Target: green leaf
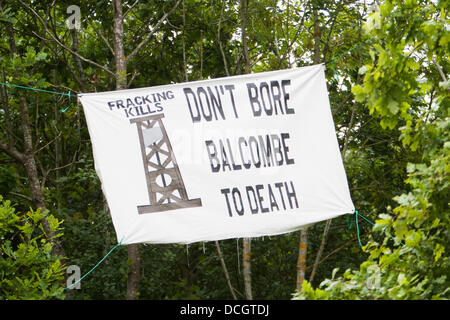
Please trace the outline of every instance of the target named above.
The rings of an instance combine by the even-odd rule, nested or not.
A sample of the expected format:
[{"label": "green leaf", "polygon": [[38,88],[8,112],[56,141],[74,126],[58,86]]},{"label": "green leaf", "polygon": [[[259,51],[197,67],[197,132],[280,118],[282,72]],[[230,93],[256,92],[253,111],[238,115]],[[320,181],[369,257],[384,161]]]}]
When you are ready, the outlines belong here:
[{"label": "green leaf", "polygon": [[398,102],[392,99],[390,99],[387,106],[391,113],[395,115],[396,114],[397,114],[399,110],[399,109],[398,105],[399,106]]},{"label": "green leaf", "polygon": [[354,85],[351,90],[355,95],[355,99],[359,102],[360,102],[364,101],[365,97],[363,88],[359,85]]}]

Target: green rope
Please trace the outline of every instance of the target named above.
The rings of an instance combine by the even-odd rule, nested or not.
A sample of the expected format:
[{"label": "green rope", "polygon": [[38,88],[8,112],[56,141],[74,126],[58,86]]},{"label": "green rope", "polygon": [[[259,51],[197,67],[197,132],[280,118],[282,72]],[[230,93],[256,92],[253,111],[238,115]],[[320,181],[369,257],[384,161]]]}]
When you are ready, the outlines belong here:
[{"label": "green rope", "polygon": [[70,90],[68,93],[59,92],[48,90],[41,89],[24,86],[6,83],[0,82],[0,85],[9,86],[11,87],[24,89],[28,90],[41,92],[54,94],[59,95],[68,96],[69,100],[69,106],[64,109],[61,110],[63,113],[67,111],[67,109],[69,109],[71,105],[71,97],[72,95]]},{"label": "green rope", "polygon": [[347,54],[360,47],[360,44],[353,46],[352,48],[343,53],[339,54],[339,55],[334,57],[330,60],[331,66],[332,69],[335,75],[339,75],[339,73],[335,70],[334,65],[334,60],[335,60]]},{"label": "green rope", "polygon": [[350,216],[348,215],[347,215],[347,221],[348,229],[350,230],[352,227],[353,222],[354,221],[350,220]]},{"label": "green rope", "polygon": [[71,97],[70,90],[68,94],[69,100],[69,104],[66,108],[61,110],[61,112],[65,113],[70,107],[71,105]]},{"label": "green rope", "polygon": [[63,95],[67,96],[68,94],[70,97],[70,90],[69,93],[65,93],[53,91],[40,89],[36,88],[29,87],[25,86],[17,85],[6,83],[0,82],[1,86],[2,85],[13,87],[20,88],[28,90],[37,91],[42,92],[55,94],[59,95]]},{"label": "green rope", "polygon": [[[363,246],[360,238],[359,221],[359,217],[363,218],[366,221],[373,226],[376,224],[361,214],[356,210],[355,211],[354,210],[357,233],[358,241],[361,248]],[[347,223],[349,226],[348,230],[349,229],[351,229],[352,225],[352,221],[349,220],[349,216],[347,216]],[[395,242],[395,238],[392,236],[390,236],[392,240],[393,239]],[[399,243],[403,246],[406,245],[402,242]]]},{"label": "green rope", "polygon": [[123,238],[122,238],[119,243],[114,246],[96,265],[82,277],[77,281],[64,289],[65,290],[69,289],[77,284],[82,280],[94,270],[113,252],[117,247],[121,245]]},{"label": "green rope", "polygon": [[355,210],[355,219],[356,223],[357,233],[358,241],[361,248],[362,246],[362,244],[360,238],[360,234],[359,227],[358,218],[359,214],[357,210]]},{"label": "green rope", "polygon": [[[360,238],[359,221],[359,217],[363,218],[366,221],[373,226],[376,224],[370,220],[362,215],[356,210],[354,211],[357,233],[358,241],[361,248],[363,246]],[[349,221],[349,216],[347,216],[347,224],[349,225],[348,229],[351,229],[353,223],[350,219]]]}]

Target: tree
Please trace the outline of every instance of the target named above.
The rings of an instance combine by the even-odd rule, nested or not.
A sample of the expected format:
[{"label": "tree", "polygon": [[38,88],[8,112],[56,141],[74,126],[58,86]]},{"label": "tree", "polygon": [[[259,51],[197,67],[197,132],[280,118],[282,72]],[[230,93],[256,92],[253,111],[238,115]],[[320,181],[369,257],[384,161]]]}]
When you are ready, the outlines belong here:
[{"label": "tree", "polygon": [[[38,150],[32,131],[32,126],[30,120],[29,107],[26,95],[23,92],[18,95],[18,99],[13,99],[9,100],[6,91],[3,91],[3,109],[5,113],[8,129],[5,130],[7,142],[3,142],[0,136],[0,149],[13,159],[22,165],[25,170],[28,181],[29,190],[31,193],[31,201],[36,208],[46,210],[38,169],[36,154]],[[22,86],[35,85],[46,87],[48,84],[41,78],[41,74],[35,71],[41,62],[46,59],[47,55],[45,52],[36,52],[33,46],[29,47],[17,46],[12,27],[12,21],[18,21],[9,17],[0,4],[0,10],[2,11],[5,29],[9,39],[9,57],[1,60],[0,65],[5,79],[17,79]],[[18,142],[11,130],[14,126],[11,120],[11,112],[13,112],[13,106],[18,105],[18,113],[20,117],[20,125],[22,133],[21,146],[21,152],[17,146]],[[53,233],[47,220],[46,216],[42,216],[42,224],[49,239],[56,241],[58,240]],[[54,249],[55,253],[62,255],[64,254],[60,243],[55,243]]]},{"label": "tree", "polygon": [[449,261],[448,257],[449,215],[447,200],[449,195],[448,164],[450,155],[448,106],[449,100],[448,84],[444,70],[448,70],[449,35],[446,26],[448,22],[445,1],[435,3],[431,1],[385,1],[369,18],[365,25],[366,31],[376,40],[370,52],[371,62],[359,69],[364,76],[363,84],[354,86],[352,90],[357,100],[366,103],[369,111],[379,118],[382,129],[395,129],[399,131],[399,139],[406,151],[415,158],[407,166],[407,190],[392,199],[397,203],[395,207],[387,207],[385,213],[379,214],[372,231],[381,234],[380,240],[373,239],[363,248],[370,256],[361,265],[359,270],[348,270],[341,276],[335,277],[337,270],[333,274],[332,279],[325,280],[317,290],[307,283],[303,293],[296,298],[323,299],[434,299],[449,297]]},{"label": "tree", "polygon": [[[165,13],[159,20],[153,30],[145,34],[142,41],[136,46],[128,56],[125,55],[124,30],[123,25],[124,15],[122,11],[122,0],[114,0],[112,4],[113,12],[113,48],[112,53],[114,57],[115,67],[114,71],[98,63],[79,54],[78,47],[77,31],[73,32],[73,41],[74,45],[72,49],[63,43],[58,36],[56,30],[49,30],[48,25],[48,21],[41,17],[38,12],[25,2],[20,1],[22,5],[32,13],[41,23],[44,28],[43,37],[49,35],[55,43],[73,55],[79,72],[78,82],[81,84],[81,88],[85,87],[82,81],[82,74],[80,60],[87,62],[113,75],[116,83],[116,89],[123,89],[127,88],[127,65],[149,41],[165,19],[175,10],[182,0],[178,0],[169,12]],[[137,244],[128,245],[128,257],[130,261],[130,267],[128,279],[127,299],[136,299],[139,288],[139,277],[140,259],[139,248]],[[51,17],[48,13],[46,18]],[[108,40],[104,41],[108,44]]]}]

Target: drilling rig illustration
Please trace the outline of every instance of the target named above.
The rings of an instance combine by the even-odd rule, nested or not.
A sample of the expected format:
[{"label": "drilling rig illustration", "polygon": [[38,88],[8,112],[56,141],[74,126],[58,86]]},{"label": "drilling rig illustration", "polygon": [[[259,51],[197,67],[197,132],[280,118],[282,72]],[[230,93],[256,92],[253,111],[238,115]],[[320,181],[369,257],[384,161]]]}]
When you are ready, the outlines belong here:
[{"label": "drilling rig illustration", "polygon": [[158,114],[131,119],[130,123],[136,124],[138,133],[144,167],[149,199],[150,204],[137,206],[138,214],[152,213],[178,209],[202,206],[201,199],[188,199],[186,189],[169,139],[162,120],[165,114]]}]

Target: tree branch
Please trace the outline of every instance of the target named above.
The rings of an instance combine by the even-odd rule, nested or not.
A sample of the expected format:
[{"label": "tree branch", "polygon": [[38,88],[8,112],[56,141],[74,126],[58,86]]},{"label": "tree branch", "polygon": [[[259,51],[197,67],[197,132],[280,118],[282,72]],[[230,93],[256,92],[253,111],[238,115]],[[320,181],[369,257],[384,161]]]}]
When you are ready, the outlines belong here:
[{"label": "tree branch", "polygon": [[46,181],[46,180],[48,176],[52,171],[56,171],[73,165],[73,164],[78,163],[78,161],[74,161],[72,162],[62,166],[50,169],[44,173],[46,174],[43,175],[42,184],[42,188],[44,188]]},{"label": "tree branch", "polygon": [[11,191],[9,193],[13,195],[18,196],[22,198],[28,200],[26,201],[32,202],[32,199],[29,197],[25,195]]},{"label": "tree branch", "polygon": [[222,57],[224,65],[224,68],[227,76],[230,76],[230,74],[227,61],[226,56],[224,52],[222,42],[220,38],[221,23],[222,23],[224,7],[224,3],[222,1],[222,6],[219,20],[218,25],[217,35],[217,39]]},{"label": "tree branch", "polygon": [[23,153],[20,152],[14,147],[6,144],[1,141],[0,142],[0,149],[2,150],[11,157],[20,162],[21,163],[23,163],[25,158]]},{"label": "tree branch", "polygon": [[132,5],[128,7],[128,8],[124,14],[123,17],[127,17],[126,16],[135,6],[139,1],[140,0],[136,0]]},{"label": "tree branch", "polygon": [[133,72],[133,73],[130,80],[127,84],[127,88],[128,88],[132,85],[131,84],[135,78],[138,74],[137,70],[135,69]]},{"label": "tree branch", "polygon": [[332,219],[330,219],[326,221],[326,222],[322,238],[322,241],[317,254],[315,260],[312,272],[311,272],[309,280],[310,284],[312,282],[316,273],[320,258],[322,254],[326,244],[327,235],[329,231],[332,221]]},{"label": "tree branch", "polygon": [[231,283],[231,282],[227,268],[221,251],[220,246],[218,241],[215,241],[215,245],[218,253],[221,264],[225,275],[226,281],[227,283],[234,300],[237,300],[237,298],[234,292],[234,289]]},{"label": "tree branch", "polygon": [[300,32],[304,25],[304,20],[307,13],[306,9],[302,16],[301,20],[298,25],[295,36],[294,37],[290,43],[288,43],[288,45],[283,55],[279,60],[279,64],[278,66],[280,69],[283,60],[291,53],[293,44],[296,42],[299,36]]},{"label": "tree branch", "polygon": [[158,21],[156,25],[151,32],[147,34],[144,38],[134,50],[128,55],[126,59],[126,63],[128,63],[140,50],[150,39],[153,35],[159,28],[160,26],[169,15],[177,8],[181,1],[182,0],[178,0],[174,6],[170,11],[163,15],[163,17]]},{"label": "tree branch", "polygon": [[95,27],[94,23],[89,22],[89,20],[88,19],[88,23],[101,38],[107,46],[110,51],[111,52],[114,57],[115,55],[115,53],[109,42],[100,30]]},{"label": "tree branch", "polygon": [[[44,27],[44,34],[48,34],[52,39],[56,43],[67,51],[76,56],[82,60],[95,66],[105,71],[110,74],[115,76],[115,73],[110,70],[104,66],[101,65],[89,59],[82,56],[65,45],[54,35],[49,31],[47,26],[45,22],[42,18],[36,11],[21,0],[18,1],[36,16]],[[42,38],[48,41],[49,39]]]},{"label": "tree branch", "polygon": [[[319,261],[319,264],[323,262],[333,255],[337,253],[337,252],[341,250],[353,242],[357,240],[357,237],[354,238],[348,241],[341,246],[331,252],[326,256]],[[307,266],[305,270],[307,270],[313,267],[313,265],[309,265],[311,266]],[[360,237],[367,235],[367,233],[363,233],[365,234],[361,234]]]},{"label": "tree branch", "polygon": [[35,151],[33,153],[35,154],[39,152],[55,141],[57,140],[62,133],[61,131],[59,132],[58,132],[57,136],[49,142]]},{"label": "tree branch", "polygon": [[439,73],[443,81],[446,82],[447,80],[445,75],[441,67],[434,58],[432,60],[438,70]]}]

